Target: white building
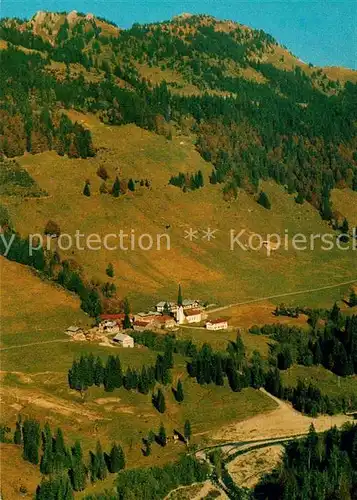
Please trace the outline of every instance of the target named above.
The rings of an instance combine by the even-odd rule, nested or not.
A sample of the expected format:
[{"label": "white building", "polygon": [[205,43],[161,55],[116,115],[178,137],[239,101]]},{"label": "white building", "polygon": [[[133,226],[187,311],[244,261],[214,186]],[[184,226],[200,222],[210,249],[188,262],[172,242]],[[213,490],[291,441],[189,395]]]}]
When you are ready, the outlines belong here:
[{"label": "white building", "polygon": [[183,299],[182,305],[185,310],[188,309],[195,309],[199,307],[200,305],[199,301],[195,300],[185,299],[184,301]]},{"label": "white building", "polygon": [[168,311],[169,312],[176,312],[177,310],[177,304],[174,302],[166,301],[162,301],[155,305],[157,312],[161,313],[165,312],[166,308]]},{"label": "white building", "polygon": [[224,319],[217,319],[215,320],[211,320],[206,322],[206,328],[209,330],[224,330],[228,329],[228,321]]},{"label": "white building", "polygon": [[120,328],[117,322],[115,321],[106,320],[102,322],[101,322],[98,329],[104,333],[115,334],[120,332]]},{"label": "white building", "polygon": [[122,347],[127,348],[133,348],[134,346],[134,339],[130,336],[126,334],[118,333],[112,340],[117,343]]},{"label": "white building", "polygon": [[188,323],[200,323],[202,320],[202,314],[200,310],[190,309],[190,310],[184,312],[185,315],[186,321]]},{"label": "white building", "polygon": [[176,313],[176,320],[178,324],[184,324],[186,321],[186,319],[183,307],[182,306],[178,306]]}]

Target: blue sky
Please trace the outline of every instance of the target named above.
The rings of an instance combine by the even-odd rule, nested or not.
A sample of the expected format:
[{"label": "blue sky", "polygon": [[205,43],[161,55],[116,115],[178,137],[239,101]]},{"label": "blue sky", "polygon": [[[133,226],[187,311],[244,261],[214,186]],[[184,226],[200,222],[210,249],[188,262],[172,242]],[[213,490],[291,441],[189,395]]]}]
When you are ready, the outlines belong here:
[{"label": "blue sky", "polygon": [[103,16],[115,22],[121,27],[129,27],[135,22],[144,23],[165,20],[183,12],[211,14],[222,19],[231,19],[268,32],[304,61],[319,65],[338,65],[357,69],[357,3],[353,1],[334,1],[320,0],[314,1],[292,0],[279,0],[275,1],[259,0],[244,1],[240,0],[198,0],[194,1],[152,0],[1,0],[0,12],[2,17],[12,16],[30,17],[38,10],[63,11],[77,10]]}]

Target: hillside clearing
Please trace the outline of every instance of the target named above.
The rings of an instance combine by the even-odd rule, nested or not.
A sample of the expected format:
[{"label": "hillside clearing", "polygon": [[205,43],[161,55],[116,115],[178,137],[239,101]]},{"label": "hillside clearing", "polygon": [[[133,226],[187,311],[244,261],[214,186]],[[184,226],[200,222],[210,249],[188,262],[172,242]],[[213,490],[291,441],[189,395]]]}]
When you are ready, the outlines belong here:
[{"label": "hillside clearing", "polygon": [[251,451],[242,455],[236,457],[235,459],[228,463],[227,468],[229,473],[236,484],[241,487],[254,488],[255,486],[264,475],[272,471],[281,461],[284,450],[283,445],[275,445]]},{"label": "hillside clearing", "polygon": [[[212,439],[222,441],[247,441],[269,439],[303,434],[308,432],[310,425],[313,424],[317,432],[321,432],[335,426],[340,427],[344,423],[353,420],[345,415],[327,416],[325,415],[314,418],[303,415],[292,408],[290,404],[280,400],[269,394],[272,399],[276,401],[279,407],[271,412],[267,415],[259,415],[233,425],[223,428],[212,436]],[[261,391],[267,394],[262,388]]]}]

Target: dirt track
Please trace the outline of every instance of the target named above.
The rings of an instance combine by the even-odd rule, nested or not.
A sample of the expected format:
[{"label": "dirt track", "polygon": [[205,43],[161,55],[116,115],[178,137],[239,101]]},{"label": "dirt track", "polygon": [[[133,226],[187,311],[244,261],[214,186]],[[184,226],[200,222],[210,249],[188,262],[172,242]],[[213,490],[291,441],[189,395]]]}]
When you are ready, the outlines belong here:
[{"label": "dirt track", "polygon": [[310,426],[312,422],[319,433],[320,432],[327,430],[333,426],[339,427],[348,421],[352,421],[352,418],[345,415],[327,416],[320,416],[316,418],[305,416],[295,410],[289,403],[282,401],[261,389],[261,391],[276,401],[279,407],[268,414],[258,415],[241,422],[224,427],[211,437],[212,439],[222,441],[248,441],[277,438],[289,436],[300,435],[308,432]]}]

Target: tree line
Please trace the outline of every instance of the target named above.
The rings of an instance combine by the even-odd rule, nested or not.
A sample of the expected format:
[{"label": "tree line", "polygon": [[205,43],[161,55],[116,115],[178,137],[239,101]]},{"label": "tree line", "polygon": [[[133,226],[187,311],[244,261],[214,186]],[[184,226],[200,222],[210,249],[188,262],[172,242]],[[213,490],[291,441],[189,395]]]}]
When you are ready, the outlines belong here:
[{"label": "tree line", "polygon": [[186,174],[181,172],[176,176],[172,176],[169,181],[169,184],[181,188],[185,192],[188,190],[192,191],[198,189],[202,188],[204,186],[204,182],[203,175],[201,169],[195,173],[190,175],[191,174]]},{"label": "tree line", "polygon": [[263,327],[261,331],[271,336],[277,343],[270,346],[271,361],[280,369],[287,370],[294,362],[305,366],[320,365],[338,375],[343,377],[357,373],[357,315],[348,316],[344,317],[341,313],[340,309],[336,303],[331,310],[324,313],[325,323],[322,328],[319,323],[319,315],[317,311],[313,312],[311,318],[312,327],[309,333],[302,329],[279,324]]},{"label": "tree line", "polygon": [[91,283],[85,280],[79,267],[76,262],[70,259],[62,260],[58,252],[45,249],[38,242],[33,249],[28,238],[23,238],[17,233],[10,226],[6,226],[3,236],[0,241],[0,254],[8,259],[33,268],[47,278],[59,284],[68,290],[77,294],[81,301],[81,308],[91,316],[95,318],[99,317],[103,310],[101,293],[104,285]]},{"label": "tree line", "polygon": [[304,500],[308,498],[315,498],[320,500],[343,499],[355,499],[357,490],[357,425],[347,425],[339,431],[336,427],[318,435],[312,424],[307,438],[291,441],[286,446],[281,466],[265,476],[255,488],[252,497],[256,499],[274,500],[278,498],[289,498],[293,500]]},{"label": "tree line", "polygon": [[167,464],[161,467],[139,468],[119,472],[116,482],[117,494],[103,493],[99,495],[91,495],[86,497],[86,500],[117,500],[118,498],[128,500],[136,500],[140,498],[149,498],[155,500],[164,499],[169,492],[181,486],[187,486],[197,482],[203,482],[209,477],[209,465],[203,462],[200,462],[190,455],[185,455],[177,462]]},{"label": "tree line", "polygon": [[17,421],[12,440],[6,436],[10,429],[6,428],[1,437],[2,442],[12,442],[16,445],[21,446],[23,450],[23,459],[35,465],[39,465],[40,471],[44,476],[36,491],[36,500],[70,500],[74,498],[73,491],[80,491],[84,490],[89,481],[93,483],[106,478],[108,473],[116,473],[125,468],[125,457],[122,447],[114,442],[109,453],[104,452],[98,440],[95,451],[89,451],[89,459],[85,460],[81,444],[78,440],[70,447],[66,444],[62,429],[58,427],[54,435],[47,421],[42,429],[39,421],[28,417],[23,421],[20,416]]},{"label": "tree line", "polygon": [[[68,372],[68,383],[70,388],[79,392],[84,399],[87,389],[95,385],[99,387],[103,386],[106,392],[111,392],[122,387],[129,391],[134,389],[142,394],[147,394],[155,389],[156,384],[168,385],[172,382],[171,370],[174,365],[172,350],[167,346],[163,354],[158,354],[154,366],[144,366],[140,369],[135,369],[129,366],[124,373],[119,356],[109,355],[105,363],[99,356],[95,358],[93,354],[86,355],[82,355],[78,360],[74,360],[71,367]],[[166,408],[164,392],[159,388],[156,394],[153,392],[152,400],[153,404],[160,413],[164,413]]]}]

